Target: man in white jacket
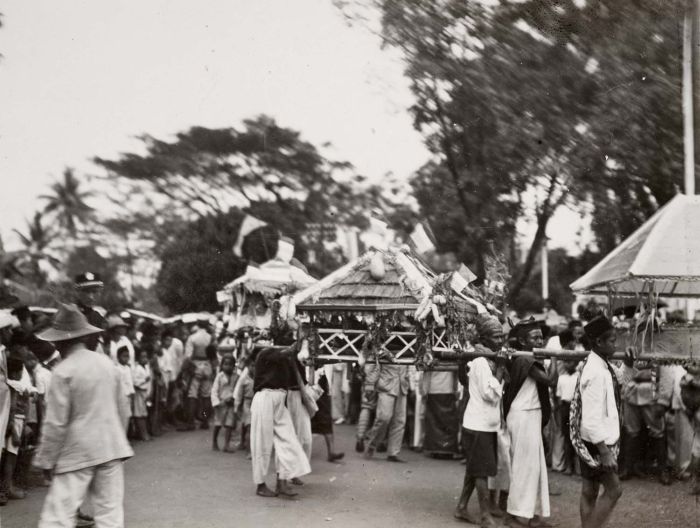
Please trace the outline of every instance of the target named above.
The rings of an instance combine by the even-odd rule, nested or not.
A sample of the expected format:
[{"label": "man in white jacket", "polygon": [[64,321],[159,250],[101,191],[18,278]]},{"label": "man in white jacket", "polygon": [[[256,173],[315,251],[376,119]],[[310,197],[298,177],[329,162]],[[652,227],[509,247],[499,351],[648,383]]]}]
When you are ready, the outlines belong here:
[{"label": "man in white jacket", "polygon": [[[598,316],[584,328],[593,348],[581,372],[576,398],[580,400],[580,422],[575,422],[573,428],[580,427],[580,437],[583,447],[572,434],[572,439],[581,459],[581,472],[583,480],[580,509],[582,528],[598,528],[606,522],[622,493],[617,468],[616,452],[620,437],[619,400],[619,391],[615,374],[608,361],[615,351],[616,335],[613,326],[605,316]],[[600,485],[605,489],[599,498]]]},{"label": "man in white jacket", "polygon": [[53,472],[53,480],[45,500],[39,523],[40,528],[72,528],[75,524],[78,508],[88,496],[94,510],[95,523],[101,528],[122,528],[124,524],[123,500],[124,492],[123,460],[132,456],[133,452],[127,440],[123,424],[126,413],[122,389],[116,368],[106,355],[93,352],[95,341],[102,330],[89,324],[86,318],[75,305],[65,305],[60,308],[52,327],[36,336],[55,344],[63,359],[53,371],[47,402],[47,411],[39,447],[33,464],[39,468]]}]

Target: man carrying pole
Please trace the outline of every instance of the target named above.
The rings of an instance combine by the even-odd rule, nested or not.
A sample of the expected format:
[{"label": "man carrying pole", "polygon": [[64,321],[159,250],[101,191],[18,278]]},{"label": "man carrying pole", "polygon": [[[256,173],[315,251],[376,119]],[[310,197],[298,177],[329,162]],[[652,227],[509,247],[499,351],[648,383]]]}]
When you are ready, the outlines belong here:
[{"label": "man carrying pole", "polygon": [[[503,407],[511,443],[511,479],[507,505],[508,524],[512,526],[546,527],[551,525],[542,518],[550,516],[548,477],[542,435],[542,428],[549,420],[551,409],[549,397],[549,386],[553,384],[554,378],[547,375],[542,365],[532,356],[518,356],[513,360],[510,370],[510,382],[507,386],[503,399]],[[512,330],[521,350],[530,351],[543,345],[542,331],[537,321],[531,319],[518,323]]]},{"label": "man carrying pole", "polygon": [[[581,461],[581,473],[583,480],[580,504],[582,528],[599,528],[606,522],[622,493],[620,482],[617,472],[617,456],[619,452],[620,426],[619,412],[620,406],[619,387],[615,373],[608,361],[615,350],[616,335],[613,326],[605,316],[597,316],[584,329],[591,343],[593,351],[589,355],[583,367],[576,388],[571,410],[570,430],[572,443]],[[599,497],[601,483],[604,489],[603,494]],[[625,360],[628,366],[631,358]]]}]

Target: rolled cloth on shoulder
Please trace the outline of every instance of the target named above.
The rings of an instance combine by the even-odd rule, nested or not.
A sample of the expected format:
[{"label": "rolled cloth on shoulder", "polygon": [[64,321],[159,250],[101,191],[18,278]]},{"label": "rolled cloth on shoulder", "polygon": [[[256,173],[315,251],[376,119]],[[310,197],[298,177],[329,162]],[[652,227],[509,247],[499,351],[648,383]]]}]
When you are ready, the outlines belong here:
[{"label": "rolled cloth on shoulder", "polygon": [[[529,374],[531,368],[536,368],[540,370],[544,373],[545,371],[543,366],[533,358],[529,357],[520,356],[513,359],[510,369],[510,382],[507,386],[503,398],[503,404],[504,416],[507,416],[511,406],[522,386]],[[540,383],[536,383],[542,414],[542,428],[548,423],[551,412],[551,405],[549,397],[549,390],[547,386]]]},{"label": "rolled cloth on shoulder", "polygon": [[476,321],[476,330],[479,336],[488,336],[492,335],[497,332],[503,332],[503,328],[499,320],[495,316],[483,314],[478,317]]}]

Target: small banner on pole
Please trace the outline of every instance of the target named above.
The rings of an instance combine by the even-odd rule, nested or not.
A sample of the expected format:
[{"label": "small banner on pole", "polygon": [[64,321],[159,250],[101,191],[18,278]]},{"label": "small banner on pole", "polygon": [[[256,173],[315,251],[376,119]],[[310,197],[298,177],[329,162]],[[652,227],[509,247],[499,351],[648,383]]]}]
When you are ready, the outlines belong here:
[{"label": "small banner on pole", "polygon": [[233,251],[236,256],[241,257],[242,255],[242,246],[245,237],[253,231],[259,228],[267,225],[267,223],[252,216],[247,214],[241,224],[236,242],[233,247]]},{"label": "small banner on pole", "polygon": [[422,223],[418,223],[410,235],[410,239],[418,253],[422,255],[436,250],[435,243],[433,242],[434,238],[429,227],[424,226]]},{"label": "small banner on pole", "polygon": [[282,261],[289,264],[293,256],[295,247],[293,239],[285,236],[280,236],[278,242],[278,246],[276,255],[275,259]]}]

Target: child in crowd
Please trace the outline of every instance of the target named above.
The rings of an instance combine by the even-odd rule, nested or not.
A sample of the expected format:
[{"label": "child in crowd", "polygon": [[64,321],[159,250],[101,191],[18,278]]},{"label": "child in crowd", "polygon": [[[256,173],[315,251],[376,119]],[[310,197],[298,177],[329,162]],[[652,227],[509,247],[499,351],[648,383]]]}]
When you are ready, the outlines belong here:
[{"label": "child in crowd", "polygon": [[[44,365],[33,352],[27,351],[25,358],[25,367],[30,376],[33,385],[37,391],[33,404],[36,417],[36,429],[32,431],[34,436],[34,443],[38,444],[41,434],[41,430],[44,417],[46,413],[46,397],[49,391],[51,379],[51,370]],[[43,471],[42,482],[41,486],[48,487],[51,481],[51,473],[48,471]],[[48,359],[52,358],[54,353],[52,352]],[[32,427],[30,422],[30,428]]]},{"label": "child in crowd", "polygon": [[224,431],[224,452],[232,452],[236,450],[230,445],[231,435],[235,424],[234,391],[238,377],[235,372],[235,358],[231,355],[224,355],[221,360],[221,369],[216,376],[211,391],[211,403],[214,410],[214,425],[212,443],[212,447],[214,451],[219,451],[218,436],[222,426]]},{"label": "child in crowd", "polygon": [[10,393],[10,411],[8,424],[4,440],[4,450],[2,456],[2,474],[0,490],[0,505],[5,504],[8,499],[22,499],[26,498],[26,493],[15,485],[15,471],[17,464],[18,455],[24,432],[24,428],[30,402],[30,396],[36,392],[27,376],[20,350],[13,350],[7,358],[7,383]]},{"label": "child in crowd", "polygon": [[[148,427],[152,436],[160,436],[162,433],[162,428],[164,424],[165,412],[167,405],[167,386],[169,374],[169,367],[164,359],[162,359],[162,347],[159,339],[156,339],[143,348],[148,353],[151,376],[151,390],[149,400],[150,404],[148,416]],[[161,365],[166,365],[166,372],[161,371]]]},{"label": "child in crowd", "polygon": [[161,392],[161,403],[159,406],[159,428],[170,429],[173,422],[168,404],[170,397],[172,388],[172,384],[175,378],[172,354],[168,346],[165,345],[165,341],[158,339],[155,344],[156,358],[158,369],[161,374],[160,382]]},{"label": "child in crowd", "polygon": [[138,362],[134,368],[133,375],[134,396],[133,397],[133,416],[140,439],[144,441],[151,441],[147,428],[148,410],[148,401],[151,395],[152,387],[152,378],[148,354],[146,350],[141,350],[138,354]]},{"label": "child in crowd", "polygon": [[117,366],[119,373],[120,382],[122,387],[122,396],[125,400],[123,403],[124,407],[129,411],[127,416],[125,419],[124,428],[128,433],[129,427],[129,423],[132,414],[133,398],[135,392],[132,372],[130,350],[125,346],[119,348],[116,353],[118,362]]},{"label": "child in crowd", "polygon": [[571,441],[569,432],[570,422],[569,418],[570,412],[571,402],[574,396],[577,380],[577,368],[578,362],[574,360],[569,360],[564,362],[565,372],[559,375],[556,390],[556,404],[558,409],[561,428],[564,438],[564,450],[565,472],[569,475],[575,474],[575,464],[576,456]]},{"label": "child in crowd", "polygon": [[246,448],[250,453],[249,436],[251,417],[250,410],[252,401],[254,394],[255,358],[250,356],[246,361],[246,367],[241,374],[235,387],[234,396],[236,413],[242,426],[240,443],[239,448]]},{"label": "child in crowd", "polygon": [[51,373],[40,364],[35,354],[27,349],[24,352],[24,365],[26,370],[29,375],[32,385],[36,390],[36,394],[30,403],[27,418],[27,424],[31,431],[32,443],[38,442],[40,426],[45,412],[45,396],[48,391],[48,385],[50,381]]}]

